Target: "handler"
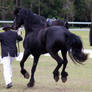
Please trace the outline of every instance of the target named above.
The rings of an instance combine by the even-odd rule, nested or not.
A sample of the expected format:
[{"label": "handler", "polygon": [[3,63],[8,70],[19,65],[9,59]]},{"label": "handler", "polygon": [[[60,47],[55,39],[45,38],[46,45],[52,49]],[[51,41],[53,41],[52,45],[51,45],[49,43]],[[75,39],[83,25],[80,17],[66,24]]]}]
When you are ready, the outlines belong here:
[{"label": "handler", "polygon": [[5,25],[3,28],[4,32],[1,32],[0,35],[1,49],[2,60],[3,68],[3,73],[6,86],[6,88],[11,88],[12,86],[12,65],[11,67],[12,62],[14,59],[15,56],[16,58],[17,54],[17,50],[16,41],[21,41],[22,39],[23,38],[16,33],[18,32],[11,31],[11,27],[9,25]]}]

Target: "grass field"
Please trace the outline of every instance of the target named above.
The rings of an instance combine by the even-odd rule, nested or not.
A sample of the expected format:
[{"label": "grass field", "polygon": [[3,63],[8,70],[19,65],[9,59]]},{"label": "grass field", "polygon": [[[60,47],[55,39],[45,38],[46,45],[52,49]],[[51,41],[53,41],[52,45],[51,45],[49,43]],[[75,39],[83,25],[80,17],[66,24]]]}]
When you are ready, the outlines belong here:
[{"label": "grass field", "polygon": [[[12,88],[7,90],[6,88],[5,90],[5,86],[3,76],[2,69],[2,65],[0,65],[0,92],[92,92],[92,59],[88,59],[84,64],[85,65],[74,64],[68,56],[68,59],[69,63],[68,63],[66,71],[67,71],[69,75],[68,78],[67,82],[66,83],[62,83],[61,79],[61,75],[60,78],[59,82],[56,83],[53,78],[53,74],[52,73],[54,69],[56,66],[56,62],[51,57],[47,57],[42,55],[40,58],[37,69],[35,75],[35,86],[32,88],[27,88],[26,85],[29,81],[29,80],[24,79],[22,75],[21,76],[20,71],[19,63],[18,61],[14,61],[12,65],[13,71],[13,86]],[[80,36],[83,42],[84,46],[84,48],[88,49],[92,49],[92,47],[89,46],[89,32],[87,31],[83,31],[85,32],[81,31],[80,32],[78,31],[74,31],[72,32]],[[33,61],[33,59],[29,57],[25,64],[25,67],[28,71],[30,73]],[[23,51],[22,42],[20,44],[21,47],[21,51]],[[25,35],[23,34],[22,34],[23,36]]]},{"label": "grass field", "polygon": [[78,35],[78,37],[79,35],[83,43],[84,49],[92,49],[92,48],[89,44],[89,31],[71,31],[74,33]]}]

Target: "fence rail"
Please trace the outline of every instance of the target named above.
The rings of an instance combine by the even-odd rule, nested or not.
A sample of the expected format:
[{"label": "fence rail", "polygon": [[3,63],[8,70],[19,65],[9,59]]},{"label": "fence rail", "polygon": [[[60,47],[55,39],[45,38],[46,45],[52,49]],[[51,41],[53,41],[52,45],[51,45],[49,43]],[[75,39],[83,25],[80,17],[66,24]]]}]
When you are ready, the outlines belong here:
[{"label": "fence rail", "polygon": [[91,22],[67,22],[70,24],[91,24]]},{"label": "fence rail", "polygon": [[0,21],[0,23],[13,23],[13,21]]},{"label": "fence rail", "polygon": [[[70,24],[91,24],[91,22],[67,22]],[[13,21],[0,21],[0,23],[13,23]]]}]

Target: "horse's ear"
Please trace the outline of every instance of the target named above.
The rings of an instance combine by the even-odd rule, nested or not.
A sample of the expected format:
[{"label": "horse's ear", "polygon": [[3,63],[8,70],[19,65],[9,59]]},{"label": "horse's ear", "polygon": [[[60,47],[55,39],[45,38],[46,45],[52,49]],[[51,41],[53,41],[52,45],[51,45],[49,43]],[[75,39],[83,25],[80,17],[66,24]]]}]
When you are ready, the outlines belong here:
[{"label": "horse's ear", "polygon": [[15,16],[18,15],[18,14],[21,9],[22,8],[16,7],[14,10],[14,14]]}]

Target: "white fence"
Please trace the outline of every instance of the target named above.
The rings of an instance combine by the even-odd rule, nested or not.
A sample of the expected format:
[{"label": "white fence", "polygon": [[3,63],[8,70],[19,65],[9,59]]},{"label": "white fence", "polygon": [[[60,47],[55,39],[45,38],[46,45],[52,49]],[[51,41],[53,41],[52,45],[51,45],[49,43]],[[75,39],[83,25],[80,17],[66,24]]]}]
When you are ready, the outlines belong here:
[{"label": "white fence", "polygon": [[67,22],[70,24],[91,24],[91,22]]},{"label": "white fence", "polygon": [[[90,25],[92,23],[90,22],[67,22],[70,24],[75,24],[73,25],[77,24],[81,24]],[[12,21],[0,21],[1,24],[5,24],[6,23],[7,24],[8,23],[12,24],[14,22]],[[82,29],[78,28],[80,29],[70,29],[72,32],[72,30],[75,31],[79,31],[77,30],[84,31],[89,31],[89,29]],[[1,27],[0,30],[2,29]]]},{"label": "white fence", "polygon": [[0,23],[13,23],[13,21],[0,21]]},{"label": "white fence", "polygon": [[[91,24],[91,22],[67,22],[70,24]],[[13,23],[13,21],[0,21],[0,23]]]}]

